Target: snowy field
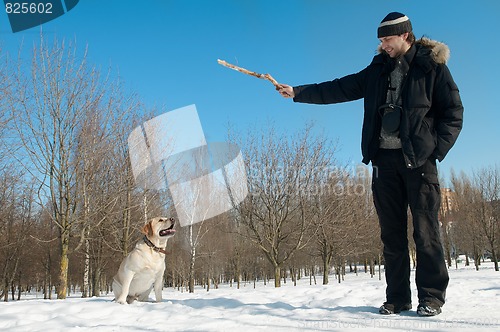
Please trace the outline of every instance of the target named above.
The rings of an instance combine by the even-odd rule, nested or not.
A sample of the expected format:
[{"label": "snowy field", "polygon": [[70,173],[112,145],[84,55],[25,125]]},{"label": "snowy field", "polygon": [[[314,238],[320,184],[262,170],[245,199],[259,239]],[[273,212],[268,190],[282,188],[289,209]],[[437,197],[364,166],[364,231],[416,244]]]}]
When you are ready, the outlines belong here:
[{"label": "snowy field", "polygon": [[450,285],[448,289],[447,301],[442,314],[434,317],[419,317],[416,313],[417,298],[413,281],[413,310],[398,315],[381,316],[377,312],[384,299],[385,283],[364,273],[346,275],[344,283],[338,284],[332,276],[329,285],[323,286],[319,277],[317,285],[309,285],[309,278],[301,279],[296,287],[289,281],[277,290],[271,283],[265,286],[261,283],[254,289],[252,283],[238,289],[223,285],[207,292],[202,288],[197,288],[195,293],[180,292],[171,288],[164,289],[162,303],[145,303],[135,302],[131,305],[122,305],[112,302],[113,295],[83,299],[75,296],[62,301],[37,299],[32,295],[27,295],[23,301],[0,302],[0,330],[5,331],[222,331],[342,331],[350,330],[369,331],[455,331],[459,330],[500,331],[500,272],[495,272],[490,263],[484,263],[479,272],[472,267],[450,268]]}]

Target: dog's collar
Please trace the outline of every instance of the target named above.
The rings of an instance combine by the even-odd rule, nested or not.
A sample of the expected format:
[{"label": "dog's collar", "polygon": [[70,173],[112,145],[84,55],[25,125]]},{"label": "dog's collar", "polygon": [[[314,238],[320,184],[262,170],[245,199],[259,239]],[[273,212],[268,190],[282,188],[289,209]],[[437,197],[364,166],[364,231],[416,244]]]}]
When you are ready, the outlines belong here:
[{"label": "dog's collar", "polygon": [[146,235],[143,238],[144,242],[151,248],[155,251],[161,253],[165,254],[165,255],[169,253],[165,250],[166,249],[156,247],[148,238]]}]

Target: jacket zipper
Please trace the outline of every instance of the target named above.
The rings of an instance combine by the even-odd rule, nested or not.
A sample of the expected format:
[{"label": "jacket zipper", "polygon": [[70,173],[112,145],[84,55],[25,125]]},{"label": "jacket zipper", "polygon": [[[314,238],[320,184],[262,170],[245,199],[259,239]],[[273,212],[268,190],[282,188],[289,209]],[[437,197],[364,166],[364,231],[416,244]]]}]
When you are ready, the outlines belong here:
[{"label": "jacket zipper", "polygon": [[[407,88],[406,85],[409,73],[412,69],[412,67],[410,63],[410,67],[406,73],[405,73],[402,85],[400,97],[401,95],[402,97],[404,92],[407,96],[407,91],[403,89]],[[406,167],[412,169],[414,168],[414,164],[412,163],[410,159],[405,152],[403,146],[402,149],[402,153],[405,161]],[[403,104],[402,102],[403,106],[402,116],[403,114],[407,116],[405,109],[409,109],[404,107],[404,101]],[[407,138],[410,139],[409,137]],[[409,136],[409,132],[408,135]]]}]

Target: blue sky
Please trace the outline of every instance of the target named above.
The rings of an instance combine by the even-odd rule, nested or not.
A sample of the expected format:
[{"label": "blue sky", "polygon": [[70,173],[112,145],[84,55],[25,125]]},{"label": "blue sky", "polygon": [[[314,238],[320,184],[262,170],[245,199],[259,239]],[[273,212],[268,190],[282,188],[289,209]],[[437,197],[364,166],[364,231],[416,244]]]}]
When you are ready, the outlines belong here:
[{"label": "blue sky", "polygon": [[[158,105],[161,113],[195,103],[208,141],[220,141],[226,138],[228,124],[242,132],[250,128],[266,128],[270,122],[279,130],[292,133],[304,128],[306,123],[314,123],[316,132],[323,133],[338,143],[338,157],[342,162],[355,164],[361,161],[360,143],[363,108],[361,101],[325,106],[297,104],[278,95],[271,83],[230,70],[217,64],[217,58],[262,73],[269,73],[280,82],[295,85],[329,80],[359,71],[369,64],[377,47],[376,28],[387,12],[400,11],[410,16],[416,37],[426,36],[446,43],[451,49],[449,67],[460,90],[465,110],[463,131],[456,145],[439,167],[446,179],[451,168],[469,173],[484,167],[499,165],[500,119],[499,103],[500,85],[500,46],[497,39],[500,34],[500,0],[456,1],[293,0],[289,1],[257,0],[253,1],[127,0],[80,0],[79,4],[65,15],[43,25],[44,36],[75,41],[81,51],[88,45],[89,61],[105,70],[110,68],[124,80],[127,88],[138,93],[148,106]],[[14,55],[22,41],[28,50],[39,38],[40,26],[12,34],[6,14],[0,15],[0,48]]]}]

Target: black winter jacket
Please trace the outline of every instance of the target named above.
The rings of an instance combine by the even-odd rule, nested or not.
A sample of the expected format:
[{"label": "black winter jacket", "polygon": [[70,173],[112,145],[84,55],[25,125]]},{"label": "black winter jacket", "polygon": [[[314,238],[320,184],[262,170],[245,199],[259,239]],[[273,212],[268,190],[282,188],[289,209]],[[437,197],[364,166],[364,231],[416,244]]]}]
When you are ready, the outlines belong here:
[{"label": "black winter jacket", "polygon": [[[403,109],[400,126],[400,135],[407,168],[416,168],[424,164],[427,159],[436,159],[442,161],[455,142],[462,128],[463,116],[463,108],[458,89],[446,64],[449,57],[449,50],[446,45],[423,37],[414,44],[405,56],[413,55],[402,92]],[[330,104],[351,101],[364,98],[364,117],[361,146],[364,164],[374,160],[378,149],[381,126],[381,117],[378,108],[386,102],[389,74],[393,68],[393,60],[379,48],[379,54],[374,57],[370,65],[359,72],[331,81],[294,87],[294,102],[321,104]]]}]

